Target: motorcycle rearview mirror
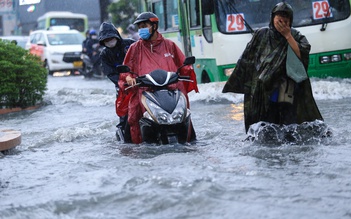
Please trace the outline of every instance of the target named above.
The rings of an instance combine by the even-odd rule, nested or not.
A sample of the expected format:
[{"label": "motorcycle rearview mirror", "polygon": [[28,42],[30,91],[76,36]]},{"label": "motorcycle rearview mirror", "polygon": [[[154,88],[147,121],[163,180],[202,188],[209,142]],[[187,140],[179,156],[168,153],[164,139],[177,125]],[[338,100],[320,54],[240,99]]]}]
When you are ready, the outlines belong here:
[{"label": "motorcycle rearview mirror", "polygon": [[193,56],[189,57],[185,57],[187,58],[185,59],[182,66],[178,68],[177,73],[178,75],[179,73],[181,68],[182,68],[187,65],[194,64],[195,62],[195,57]]},{"label": "motorcycle rearview mirror", "polygon": [[189,57],[188,57],[184,60],[183,65],[188,65],[196,63],[195,62],[195,57],[193,56]]},{"label": "motorcycle rearview mirror", "polygon": [[117,72],[120,73],[125,73],[130,72],[130,68],[128,66],[124,65],[120,65],[116,67]]}]

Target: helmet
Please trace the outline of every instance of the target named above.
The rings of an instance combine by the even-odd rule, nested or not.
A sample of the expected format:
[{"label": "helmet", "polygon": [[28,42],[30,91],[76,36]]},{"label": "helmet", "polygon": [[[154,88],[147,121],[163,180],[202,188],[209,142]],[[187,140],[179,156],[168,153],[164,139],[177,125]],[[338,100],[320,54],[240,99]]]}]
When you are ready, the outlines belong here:
[{"label": "helmet", "polygon": [[281,2],[277,4],[276,4],[272,10],[271,15],[271,19],[273,24],[274,15],[275,17],[276,13],[280,12],[288,15],[290,19],[290,25],[292,25],[293,19],[293,11],[292,6],[285,2]]},{"label": "helmet", "polygon": [[97,35],[96,31],[94,30],[90,30],[89,34],[92,35]]},{"label": "helmet", "polygon": [[133,24],[137,24],[142,22],[149,21],[149,22],[158,24],[159,19],[158,19],[157,15],[153,14],[155,13],[149,12],[144,12],[140,14],[139,14]]}]

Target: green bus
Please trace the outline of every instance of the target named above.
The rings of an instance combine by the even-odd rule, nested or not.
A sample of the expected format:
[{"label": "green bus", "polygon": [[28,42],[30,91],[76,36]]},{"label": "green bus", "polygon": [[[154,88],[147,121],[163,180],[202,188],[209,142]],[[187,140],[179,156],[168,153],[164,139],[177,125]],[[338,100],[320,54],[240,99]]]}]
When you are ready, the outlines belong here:
[{"label": "green bus", "polygon": [[85,37],[85,32],[88,28],[88,19],[87,15],[83,14],[69,12],[63,11],[50,11],[41,16],[37,19],[37,30],[48,30],[53,27],[58,26],[67,26],[71,29],[75,29],[82,33]]},{"label": "green bus", "polygon": [[[146,0],[145,10],[154,12],[159,18],[159,31],[167,38],[177,43],[186,56],[196,56],[196,62],[194,66],[198,82],[204,83],[227,80],[235,67],[236,63],[252,36],[252,32],[257,29],[269,25],[272,8],[282,0]],[[287,0],[294,10],[294,17],[293,26],[306,36],[312,46],[308,74],[312,77],[334,77],[347,78],[351,77],[351,25],[350,6],[351,0]]]}]

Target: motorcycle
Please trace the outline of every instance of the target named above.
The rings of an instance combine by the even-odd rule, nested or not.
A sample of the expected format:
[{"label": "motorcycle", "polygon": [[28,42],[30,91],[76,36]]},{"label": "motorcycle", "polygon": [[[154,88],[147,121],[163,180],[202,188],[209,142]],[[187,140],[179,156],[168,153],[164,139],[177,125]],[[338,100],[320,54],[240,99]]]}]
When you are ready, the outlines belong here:
[{"label": "motorcycle", "polygon": [[[136,78],[136,85],[127,87],[126,90],[135,86],[152,88],[142,92],[141,102],[145,109],[143,116],[139,121],[142,138],[143,142],[161,144],[173,144],[180,143],[182,144],[196,140],[196,135],[191,122],[191,113],[187,106],[187,101],[185,95],[179,90],[170,90],[166,87],[179,81],[192,81],[189,76],[183,76],[179,75],[181,68],[195,63],[195,57],[187,57],[181,67],[175,72],[169,72],[159,69],[153,71],[145,75]],[[117,67],[117,71],[120,73],[130,72],[129,66],[122,65]]]},{"label": "motorcycle", "polygon": [[89,57],[86,53],[82,53],[81,56],[81,58],[83,62],[83,67],[80,72],[84,77],[89,78],[93,78],[91,77],[98,78],[104,78],[105,76],[102,71],[101,68],[101,59],[99,55],[103,48],[99,45],[94,43],[93,48],[95,54],[91,57]]}]

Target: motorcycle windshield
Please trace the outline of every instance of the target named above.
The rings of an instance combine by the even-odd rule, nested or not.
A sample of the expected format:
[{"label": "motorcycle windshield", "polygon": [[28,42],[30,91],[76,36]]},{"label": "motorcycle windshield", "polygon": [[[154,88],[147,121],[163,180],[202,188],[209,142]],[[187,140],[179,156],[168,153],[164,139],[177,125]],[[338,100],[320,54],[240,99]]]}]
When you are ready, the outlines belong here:
[{"label": "motorcycle windshield", "polygon": [[169,113],[172,113],[177,105],[180,95],[180,91],[176,90],[174,91],[164,90],[160,90],[153,93],[144,91],[143,94],[145,97],[157,105],[164,110]]},{"label": "motorcycle windshield", "polygon": [[143,78],[141,80],[144,85],[150,86],[154,86],[161,87],[166,86],[173,83],[177,82],[178,76],[176,73],[172,72],[168,72],[164,70],[158,69],[157,69],[148,74]]}]

